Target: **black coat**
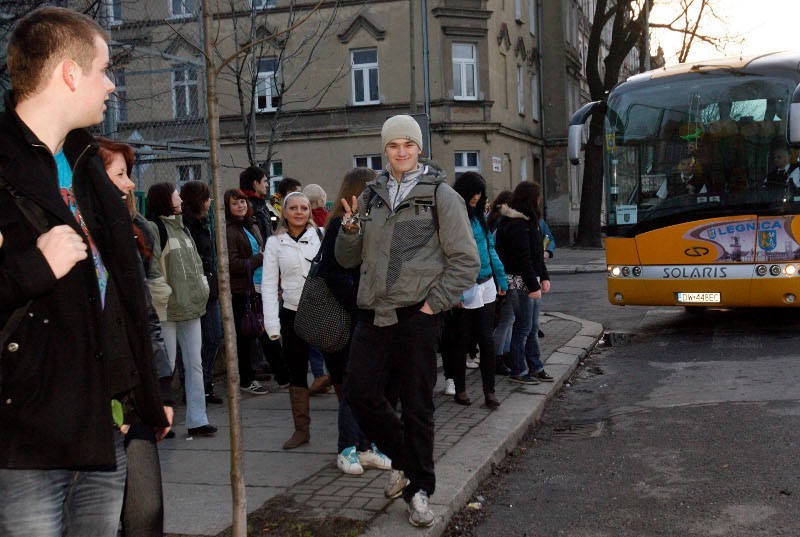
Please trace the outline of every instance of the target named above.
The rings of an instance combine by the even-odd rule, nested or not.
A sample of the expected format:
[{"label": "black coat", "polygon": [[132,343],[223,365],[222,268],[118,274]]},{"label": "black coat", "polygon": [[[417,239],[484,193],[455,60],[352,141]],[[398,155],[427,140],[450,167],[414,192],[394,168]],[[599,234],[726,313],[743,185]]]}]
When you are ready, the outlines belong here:
[{"label": "black coat", "polygon": [[[167,425],[153,369],[153,352],[148,330],[142,271],[129,215],[117,189],[109,180],[90,133],[82,129],[68,133],[63,151],[73,168],[73,194],[109,274],[105,308],[101,304],[96,272],[91,255],[57,281],[36,244],[38,233],[20,211],[8,192],[0,190],[0,229],[6,241],[0,251],[0,326],[4,326],[16,308],[32,300],[32,306],[0,352],[1,382],[0,391],[0,468],[40,468],[91,467],[114,464],[113,425],[110,398],[121,397],[131,404],[142,423],[162,427]],[[45,211],[50,226],[67,224],[83,236],[83,232],[59,194],[55,160],[46,146],[19,120],[8,97],[5,114],[0,115],[0,177]]]},{"label": "black coat", "polygon": [[209,284],[209,302],[218,299],[219,294],[217,274],[213,253],[213,240],[211,236],[211,231],[208,218],[199,218],[185,211],[183,217],[183,221],[190,233],[195,243],[197,250],[202,262],[204,272]]},{"label": "black coat", "polygon": [[532,215],[527,216],[504,205],[501,210],[502,215],[497,225],[495,247],[505,269],[506,275],[516,275],[521,276],[526,286],[530,292],[539,291],[541,287],[537,277],[541,280],[550,280],[544,260],[544,250],[543,239],[538,218]]}]

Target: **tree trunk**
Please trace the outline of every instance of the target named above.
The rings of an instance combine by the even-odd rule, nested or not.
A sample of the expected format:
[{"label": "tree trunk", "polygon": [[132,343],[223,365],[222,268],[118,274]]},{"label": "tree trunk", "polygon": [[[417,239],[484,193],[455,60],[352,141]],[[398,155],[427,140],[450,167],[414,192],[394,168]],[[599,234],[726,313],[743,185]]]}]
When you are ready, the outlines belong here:
[{"label": "tree trunk", "polygon": [[589,130],[589,139],[585,147],[584,170],[582,182],[579,225],[575,245],[585,247],[602,247],[601,236],[601,221],[604,171],[603,160],[603,113],[594,113],[591,119]]},{"label": "tree trunk", "polygon": [[222,316],[228,385],[230,434],[230,466],[232,501],[232,536],[237,537],[247,537],[247,506],[244,476],[238,362],[236,346],[236,332],[234,323],[230,289],[230,277],[225,223],[225,211],[220,178],[219,148],[220,138],[218,99],[216,90],[217,78],[217,71],[213,60],[215,51],[212,42],[212,16],[210,0],[202,0],[203,46],[206,63],[206,87],[210,154],[211,188],[216,221],[215,232],[220,304]]}]

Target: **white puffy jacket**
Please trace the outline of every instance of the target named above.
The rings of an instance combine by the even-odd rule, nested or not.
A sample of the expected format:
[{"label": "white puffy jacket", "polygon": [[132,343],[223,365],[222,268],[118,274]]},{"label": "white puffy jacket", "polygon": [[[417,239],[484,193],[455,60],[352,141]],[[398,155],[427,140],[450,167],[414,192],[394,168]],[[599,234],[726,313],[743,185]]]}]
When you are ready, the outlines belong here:
[{"label": "white puffy jacket", "polygon": [[267,241],[263,258],[263,268],[261,292],[262,297],[265,329],[270,337],[274,338],[280,335],[279,304],[278,293],[279,281],[284,307],[295,312],[311,265],[321,245],[322,230],[309,225],[299,241],[294,241],[287,232],[272,236]]}]

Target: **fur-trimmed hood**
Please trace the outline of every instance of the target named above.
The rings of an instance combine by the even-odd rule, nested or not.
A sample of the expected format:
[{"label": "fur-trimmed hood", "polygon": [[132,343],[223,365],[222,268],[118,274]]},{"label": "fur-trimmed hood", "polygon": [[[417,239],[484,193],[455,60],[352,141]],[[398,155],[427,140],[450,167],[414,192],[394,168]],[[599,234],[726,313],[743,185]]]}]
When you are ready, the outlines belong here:
[{"label": "fur-trimmed hood", "polygon": [[530,218],[524,214],[516,210],[511,208],[508,205],[504,204],[500,206],[500,215],[510,218],[515,218],[519,219],[530,220]]}]

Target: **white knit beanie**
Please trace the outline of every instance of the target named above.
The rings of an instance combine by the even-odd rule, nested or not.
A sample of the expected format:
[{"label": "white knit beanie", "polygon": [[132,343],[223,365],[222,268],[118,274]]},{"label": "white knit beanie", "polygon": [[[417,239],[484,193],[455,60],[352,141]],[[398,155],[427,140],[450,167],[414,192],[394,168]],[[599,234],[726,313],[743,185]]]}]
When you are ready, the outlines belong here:
[{"label": "white knit beanie", "polygon": [[421,128],[414,118],[408,115],[397,115],[388,119],[383,125],[381,133],[382,141],[382,147],[385,148],[388,143],[396,139],[406,139],[415,142],[423,150],[422,134]]}]

